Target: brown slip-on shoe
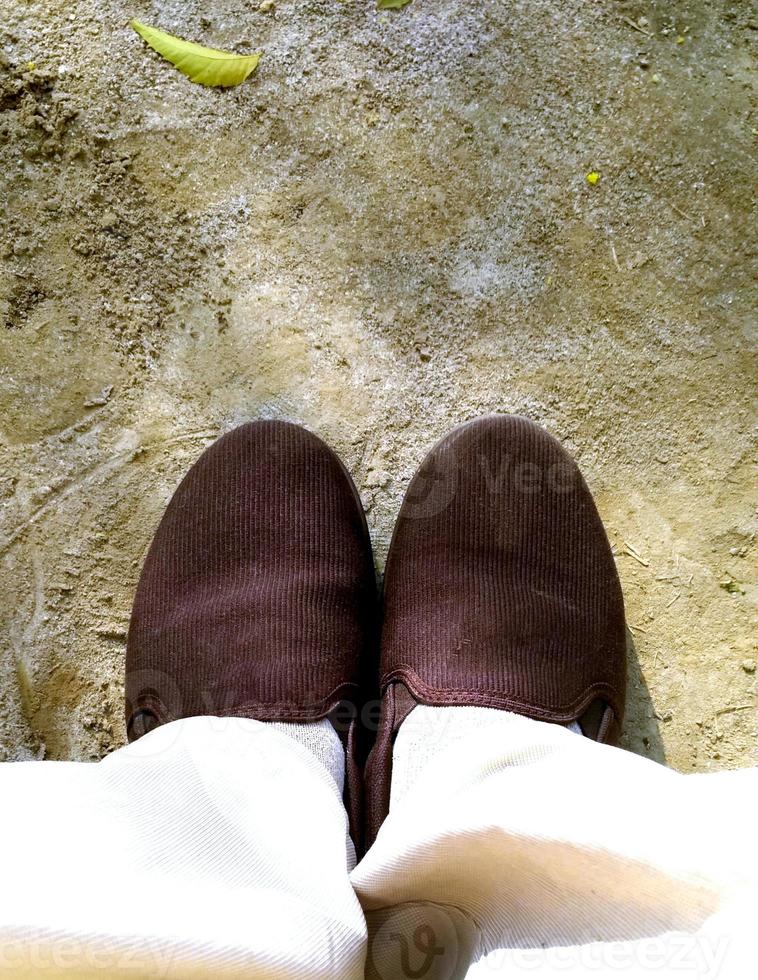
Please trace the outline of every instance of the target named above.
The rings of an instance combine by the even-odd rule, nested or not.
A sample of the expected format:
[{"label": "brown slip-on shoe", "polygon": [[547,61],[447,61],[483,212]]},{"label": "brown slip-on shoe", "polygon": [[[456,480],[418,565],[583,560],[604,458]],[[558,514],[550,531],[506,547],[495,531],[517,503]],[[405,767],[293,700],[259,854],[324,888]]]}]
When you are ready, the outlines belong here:
[{"label": "brown slip-on shoe", "polygon": [[381,645],[381,712],[378,735],[367,766],[367,838],[371,843],[388,811],[394,738],[401,723],[416,704],[489,706],[560,724],[578,720],[585,734],[606,743],[617,740],[625,706],[625,625],[622,593],[611,550],[591,495],[574,461],[553,437],[526,418],[494,414],[456,428],[431,451],[412,480],[401,507],[387,559],[384,588],[384,621]]},{"label": "brown slip-on shoe", "polygon": [[310,722],[329,716],[347,746],[346,798],[355,835],[361,816],[358,718],[369,674],[377,666],[370,656],[376,630],[377,596],[370,541],[361,501],[342,462],[323,441],[299,426],[279,421],[258,421],[238,427],[211,445],[189,471],[169,503],[146,558],[136,594],[128,637],[126,667],[126,721],[129,741],[166,722],[196,715],[236,716],[272,721]]}]

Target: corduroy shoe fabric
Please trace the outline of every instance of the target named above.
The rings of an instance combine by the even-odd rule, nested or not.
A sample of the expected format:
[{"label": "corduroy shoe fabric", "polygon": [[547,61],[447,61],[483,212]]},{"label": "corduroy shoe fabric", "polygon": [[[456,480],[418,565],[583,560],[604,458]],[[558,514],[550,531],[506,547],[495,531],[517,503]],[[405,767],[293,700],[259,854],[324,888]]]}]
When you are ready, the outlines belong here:
[{"label": "corduroy shoe fabric", "polygon": [[400,724],[416,704],[485,706],[509,710],[535,719],[564,724],[577,720],[585,734],[604,742],[616,742],[624,712],[626,644],[622,594],[613,556],[595,504],[574,460],[551,435],[526,418],[494,414],[456,428],[431,451],[412,480],[400,510],[386,564],[380,674],[382,704],[378,735],[367,766],[368,842],[372,841],[388,811],[393,741]]},{"label": "corduroy shoe fabric", "polygon": [[366,680],[376,661],[371,659],[377,616],[377,597],[370,540],[360,499],[339,457],[317,437],[299,426],[279,421],[257,421],[232,430],[204,452],[177,489],[156,532],[139,581],[128,636],[126,670],[126,721],[130,741],[164,722],[196,715],[246,717],[267,721],[314,722],[338,710],[348,754],[347,777],[354,820],[357,802],[356,728]]}]

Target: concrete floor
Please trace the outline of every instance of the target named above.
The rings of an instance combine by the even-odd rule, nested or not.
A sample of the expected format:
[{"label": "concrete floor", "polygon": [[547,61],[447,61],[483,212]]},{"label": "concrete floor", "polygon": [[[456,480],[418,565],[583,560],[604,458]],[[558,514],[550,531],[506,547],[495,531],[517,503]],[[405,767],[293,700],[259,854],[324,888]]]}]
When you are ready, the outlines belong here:
[{"label": "concrete floor", "polygon": [[[755,27],[749,2],[589,2],[415,0],[401,11],[377,13],[371,3],[283,0],[266,13],[247,0],[131,0],[9,0],[4,10],[0,89],[0,181],[3,199],[0,304],[0,758],[97,759],[123,742],[122,671],[130,604],[142,560],[165,504],[188,466],[219,432],[254,417],[285,417],[313,427],[343,455],[364,498],[381,568],[404,486],[427,449],[454,424],[491,410],[523,413],[545,425],[575,453],[594,492],[616,552],[633,642],[626,746],[689,772],[758,763],[755,627],[755,297],[749,219],[754,185],[748,43]],[[192,85],[124,26],[130,15],[211,46],[264,52],[258,71],[242,87],[224,92]]]}]

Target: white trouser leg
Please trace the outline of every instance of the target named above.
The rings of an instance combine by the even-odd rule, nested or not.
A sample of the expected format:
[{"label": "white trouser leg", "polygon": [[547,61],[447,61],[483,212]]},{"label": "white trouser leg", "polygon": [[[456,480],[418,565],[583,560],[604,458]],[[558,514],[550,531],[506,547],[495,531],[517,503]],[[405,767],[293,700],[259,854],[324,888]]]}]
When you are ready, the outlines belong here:
[{"label": "white trouser leg", "polygon": [[758,850],[755,833],[758,792],[758,769],[710,775],[683,775],[624,751],[601,745],[565,729],[493,709],[417,707],[402,725],[395,745],[391,810],[374,846],[350,876],[370,923],[367,976],[381,980],[516,977],[520,978],[675,977],[684,980],[745,980],[754,964],[754,934],[758,921]]},{"label": "white trouser leg", "polygon": [[0,976],[25,977],[233,977],[304,980],[363,977],[365,922],[347,875],[355,856],[346,841],[346,818],[330,745],[337,737],[327,721],[305,726],[268,725],[253,720],[200,717],[167,724],[97,764],[23,763],[0,765],[0,844],[3,853],[0,895]]}]

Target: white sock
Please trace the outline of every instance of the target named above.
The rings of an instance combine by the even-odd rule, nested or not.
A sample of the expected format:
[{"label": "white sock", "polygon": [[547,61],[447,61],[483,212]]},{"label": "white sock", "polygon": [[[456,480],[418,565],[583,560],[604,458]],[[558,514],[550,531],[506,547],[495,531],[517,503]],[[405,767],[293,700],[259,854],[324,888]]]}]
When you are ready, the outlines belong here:
[{"label": "white sock", "polygon": [[284,722],[268,722],[271,727],[287,735],[309,750],[332,776],[341,795],[344,789],[345,769],[345,752],[338,734],[328,719],[323,719],[319,721],[306,723]]},{"label": "white sock", "polygon": [[[504,730],[513,717],[513,713],[494,708],[462,706],[437,707],[417,705],[400,726],[394,745],[390,808],[398,803],[415,783],[432,758],[458,744],[473,732],[480,733],[487,728]],[[582,734],[578,723],[573,722],[564,727],[578,734]]]}]

